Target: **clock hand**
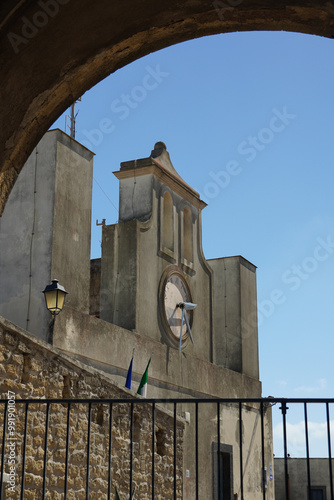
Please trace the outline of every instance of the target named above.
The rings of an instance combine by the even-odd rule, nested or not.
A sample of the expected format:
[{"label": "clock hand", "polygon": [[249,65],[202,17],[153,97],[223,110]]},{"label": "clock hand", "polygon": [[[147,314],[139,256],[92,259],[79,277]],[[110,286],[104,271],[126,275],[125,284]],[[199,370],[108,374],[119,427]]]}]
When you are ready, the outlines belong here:
[{"label": "clock hand", "polygon": [[181,353],[181,349],[182,337],[183,324],[184,312],[184,307],[182,307],[181,325],[180,335],[179,352],[180,353]]},{"label": "clock hand", "polygon": [[189,323],[187,316],[184,312],[186,310],[192,310],[196,308],[197,304],[192,303],[188,302],[179,302],[176,307],[178,307],[182,309],[181,327],[180,336],[179,352],[181,352],[182,333],[183,325],[183,318],[185,318],[186,325],[188,330],[191,341],[194,345],[194,343]]},{"label": "clock hand", "polygon": [[187,314],[185,314],[185,320],[188,332],[189,332],[189,335],[192,343],[194,344],[194,343],[190,327],[189,322],[187,316]]}]

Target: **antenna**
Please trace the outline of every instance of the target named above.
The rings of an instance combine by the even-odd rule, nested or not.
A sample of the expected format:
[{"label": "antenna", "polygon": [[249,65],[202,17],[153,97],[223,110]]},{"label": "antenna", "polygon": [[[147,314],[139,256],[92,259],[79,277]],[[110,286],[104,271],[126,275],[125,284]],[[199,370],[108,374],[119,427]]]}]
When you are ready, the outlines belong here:
[{"label": "antenna", "polygon": [[[75,113],[75,104],[80,101],[81,101],[81,97],[71,105],[71,115],[69,116],[70,120],[70,134],[71,138],[75,139],[76,129],[75,124],[76,126],[76,118],[79,112]],[[65,131],[67,126],[66,121],[67,115],[65,118]]]}]

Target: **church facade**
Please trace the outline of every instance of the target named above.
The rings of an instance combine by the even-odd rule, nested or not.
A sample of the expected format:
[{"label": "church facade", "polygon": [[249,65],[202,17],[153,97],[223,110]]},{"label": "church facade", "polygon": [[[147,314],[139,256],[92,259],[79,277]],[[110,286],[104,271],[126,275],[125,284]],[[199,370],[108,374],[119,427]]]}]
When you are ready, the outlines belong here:
[{"label": "church facade", "polygon": [[[119,220],[117,224],[102,226],[102,257],[89,262],[90,210],[87,203],[91,198],[92,154],[60,131],[49,131],[38,146],[40,163],[49,154],[52,143],[56,153],[39,173],[45,178],[42,190],[51,192],[48,215],[40,213],[40,219],[51,227],[43,255],[53,255],[43,268],[34,270],[36,285],[31,281],[26,284],[25,291],[18,293],[13,284],[11,297],[0,297],[0,314],[39,337],[52,342],[54,347],[105,373],[117,384],[124,385],[128,367],[134,352],[132,390],[133,397],[149,358],[148,398],[210,399],[219,398],[260,398],[257,318],[256,267],[242,256],[224,257],[206,260],[202,251],[201,212],[206,206],[194,189],[185,182],[174,167],[165,144],[158,141],[147,158],[124,162],[115,174],[119,181]],[[263,489],[267,499],[274,498],[273,482],[264,480],[266,472],[273,469],[272,431],[270,407],[264,409],[262,430],[259,404],[244,402],[241,406],[230,402],[219,405],[218,415],[216,403],[201,405],[197,412],[194,405],[185,401],[178,405],[178,411],[186,420],[183,456],[183,499],[195,498],[196,468],[200,479],[200,498],[206,491],[207,497],[218,498],[217,483],[224,498],[240,499],[241,474],[245,499],[263,499]],[[40,316],[41,321],[29,329],[29,322],[17,316],[18,304],[29,303],[31,317],[33,307],[40,308],[44,297],[37,295],[52,278],[57,278],[69,293],[65,308],[57,318],[51,336],[48,327],[48,319]],[[5,212],[2,218],[0,245],[7,245],[12,225]],[[34,157],[28,160],[22,183],[36,182]],[[10,271],[13,252],[0,261],[1,272]],[[29,241],[16,251],[26,248],[25,260],[35,263]],[[61,212],[63,199],[70,200],[72,217]],[[261,462],[261,432],[265,434],[265,463]],[[194,425],[197,420],[200,431],[198,443],[194,438]],[[82,185],[77,186],[79,170],[82,174]],[[18,210],[24,209],[14,193]],[[66,180],[58,173],[66,168]],[[36,191],[33,205],[36,217]],[[244,453],[240,457],[240,443]],[[23,261],[18,254],[16,262]],[[200,458],[196,465],[196,452]],[[43,229],[39,237],[43,240]]]}]

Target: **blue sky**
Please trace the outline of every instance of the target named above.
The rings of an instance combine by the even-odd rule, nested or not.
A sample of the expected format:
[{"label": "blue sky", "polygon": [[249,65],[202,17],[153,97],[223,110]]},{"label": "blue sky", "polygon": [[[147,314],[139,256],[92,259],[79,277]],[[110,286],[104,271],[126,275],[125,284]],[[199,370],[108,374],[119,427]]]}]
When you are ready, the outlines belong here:
[{"label": "blue sky", "polygon": [[[182,177],[199,192],[209,206],[203,211],[203,246],[206,259],[240,254],[257,266],[259,322],[260,370],[264,396],[307,397],[334,397],[333,353],[334,347],[334,203],[333,199],[334,133],[334,57],[332,40],[308,35],[282,32],[253,32],[224,34],[186,42],[149,55],[118,71],[84,94],[77,106],[77,139],[95,152],[92,225],[92,258],[100,256],[101,228],[95,225],[96,220],[106,219],[108,224],[117,222],[118,182],[111,172],[119,169],[120,162],[148,156],[156,141],[164,140],[175,167]],[[54,125],[64,129],[65,120],[63,115]],[[292,420],[295,426],[303,419],[297,415]]]}]

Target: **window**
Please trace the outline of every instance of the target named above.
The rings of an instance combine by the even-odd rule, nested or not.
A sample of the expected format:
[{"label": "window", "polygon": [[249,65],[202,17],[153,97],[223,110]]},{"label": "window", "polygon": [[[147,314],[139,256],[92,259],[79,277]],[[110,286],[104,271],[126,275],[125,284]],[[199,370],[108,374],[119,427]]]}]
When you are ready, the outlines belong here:
[{"label": "window", "polygon": [[190,208],[186,205],[183,212],[183,248],[184,252],[183,257],[186,261],[191,262],[193,261],[193,235],[192,218],[192,214]]},{"label": "window", "polygon": [[175,210],[174,201],[172,196],[170,192],[166,191],[160,195],[160,221],[159,228],[159,253],[166,259],[170,262],[174,263],[176,262],[175,253]]},{"label": "window", "polygon": [[233,500],[233,449],[231,445],[221,444],[218,451],[218,444],[213,442],[213,454],[214,476],[214,490],[213,499],[216,500]]},{"label": "window", "polygon": [[194,215],[190,206],[183,204],[180,208],[180,233],[180,238],[181,265],[184,270],[192,274],[196,273],[194,271],[194,224],[193,217]]},{"label": "window", "polygon": [[326,488],[321,486],[316,486],[312,487],[311,485],[311,500],[326,500]]},{"label": "window", "polygon": [[172,197],[170,193],[166,192],[163,198],[163,211],[162,230],[163,234],[162,235],[162,239],[163,247],[167,248],[168,250],[173,251],[174,247],[174,227],[173,206],[173,202]]},{"label": "window", "polygon": [[229,453],[221,452],[220,463],[220,482],[219,480],[220,486],[220,496],[221,500],[232,500],[231,493],[231,454]]}]

